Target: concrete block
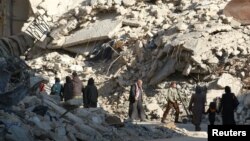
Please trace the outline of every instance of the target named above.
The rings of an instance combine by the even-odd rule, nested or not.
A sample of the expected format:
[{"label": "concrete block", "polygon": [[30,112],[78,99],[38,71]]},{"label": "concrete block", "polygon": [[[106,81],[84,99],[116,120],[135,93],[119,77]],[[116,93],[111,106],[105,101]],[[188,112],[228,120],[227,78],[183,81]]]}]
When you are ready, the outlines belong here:
[{"label": "concrete block", "polygon": [[220,77],[220,78],[217,83],[217,85],[221,88],[225,88],[223,87],[227,86],[231,87],[232,92],[236,94],[236,95],[239,94],[242,87],[243,86],[240,80],[234,77],[230,74],[226,73],[223,73]]},{"label": "concrete block", "polygon": [[138,27],[147,25],[146,24],[146,23],[136,20],[135,20],[126,19],[122,21],[122,24],[125,26]]},{"label": "concrete block", "polygon": [[96,46],[102,46],[100,45],[104,43],[104,41],[95,41],[97,42],[85,43],[83,44],[70,47],[63,48],[64,50],[75,53],[84,55],[88,55]]},{"label": "concrete block", "polygon": [[171,59],[167,61],[162,69],[159,70],[159,72],[156,72],[154,77],[151,79],[149,84],[152,85],[158,84],[160,82],[166,78],[166,77],[175,72],[175,67],[176,61],[175,59]]},{"label": "concrete block", "polygon": [[71,35],[66,37],[65,42],[62,46],[64,47],[68,47],[76,45],[90,42],[95,41],[110,39],[122,25],[122,21],[121,20],[105,19],[106,20],[99,21],[86,28],[80,30]]}]

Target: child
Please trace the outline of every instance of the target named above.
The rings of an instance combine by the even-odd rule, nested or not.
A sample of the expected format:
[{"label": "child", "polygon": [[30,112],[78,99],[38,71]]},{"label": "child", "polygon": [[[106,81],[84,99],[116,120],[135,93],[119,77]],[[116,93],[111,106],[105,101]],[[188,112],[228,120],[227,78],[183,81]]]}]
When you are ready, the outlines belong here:
[{"label": "child", "polygon": [[210,102],[209,107],[209,108],[206,113],[207,114],[208,114],[210,125],[214,125],[216,113],[216,102]]}]

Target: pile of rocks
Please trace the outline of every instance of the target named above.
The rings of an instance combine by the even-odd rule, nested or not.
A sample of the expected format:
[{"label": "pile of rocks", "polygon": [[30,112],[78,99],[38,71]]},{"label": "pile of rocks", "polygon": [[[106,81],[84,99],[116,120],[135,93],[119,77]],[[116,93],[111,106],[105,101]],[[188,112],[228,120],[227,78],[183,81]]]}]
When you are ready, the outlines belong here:
[{"label": "pile of rocks", "polygon": [[42,141],[44,140],[65,141],[88,140],[109,141],[122,140],[148,140],[160,138],[170,138],[174,136],[180,136],[181,134],[171,129],[166,128],[162,126],[138,125],[130,123],[123,123],[118,117],[111,115],[105,111],[101,108],[88,108],[90,109],[77,108],[68,112],[62,107],[63,105],[44,93],[37,93],[34,95],[25,97],[22,101],[8,109],[2,110],[0,112],[0,118],[1,122],[0,126],[1,140],[15,140],[13,141],[22,140],[29,141],[38,140]]},{"label": "pile of rocks", "polygon": [[[100,93],[99,103],[103,108],[111,113],[118,114],[122,119],[127,117],[128,105],[128,97],[130,86],[138,77],[144,80],[146,96],[145,101],[146,109],[150,119],[157,119],[161,117],[165,102],[164,95],[161,91],[164,91],[165,87],[160,87],[153,91],[151,85],[156,86],[164,84],[171,80],[177,80],[179,83],[179,89],[188,99],[194,91],[194,87],[199,83],[206,83],[208,90],[207,98],[209,103],[216,97],[223,95],[223,89],[226,85],[230,86],[235,94],[238,95],[242,93],[242,89],[248,87],[249,78],[248,55],[250,51],[249,48],[249,26],[243,26],[231,17],[227,17],[222,13],[223,9],[228,1],[199,1],[195,0],[173,1],[164,0],[155,2],[151,1],[119,0],[82,0],[66,3],[61,0],[57,0],[52,3],[45,0],[41,3],[30,1],[34,13],[40,13],[47,22],[50,27],[50,36],[47,36],[44,41],[39,41],[36,45],[43,48],[50,48],[54,49],[59,48],[72,52],[77,53],[77,55],[70,56],[53,52],[36,50],[39,54],[38,58],[35,57],[27,62],[32,67],[36,69],[38,73],[50,80],[49,87],[52,85],[54,76],[57,75],[63,79],[73,71],[78,71],[85,86],[88,78],[93,77],[97,83]],[[88,61],[89,55],[107,45],[116,53],[112,54],[111,60]]]}]

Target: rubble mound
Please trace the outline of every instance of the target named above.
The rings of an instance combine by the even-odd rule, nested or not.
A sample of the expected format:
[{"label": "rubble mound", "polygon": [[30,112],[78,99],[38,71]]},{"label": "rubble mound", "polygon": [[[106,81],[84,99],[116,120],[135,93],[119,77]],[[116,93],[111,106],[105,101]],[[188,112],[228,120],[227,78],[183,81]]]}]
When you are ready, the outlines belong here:
[{"label": "rubble mound", "polygon": [[[50,7],[46,6],[49,1],[44,1],[37,5],[32,5],[33,12],[42,14],[50,28],[50,36],[46,37],[43,41],[39,40],[36,46],[43,48],[56,49],[60,48],[76,54],[76,55],[52,52],[35,49],[37,53],[32,52],[29,54],[38,54],[26,62],[36,70],[36,72],[49,79],[48,91],[52,84],[54,76],[57,76],[64,80],[65,76],[70,75],[74,70],[78,72],[85,86],[88,79],[93,77],[97,83],[97,86],[100,92],[99,105],[109,112],[116,114],[122,119],[126,119],[129,105],[128,100],[128,96],[130,88],[134,81],[139,78],[143,79],[145,87],[145,94],[144,101],[148,119],[157,120],[161,118],[166,101],[164,97],[165,84],[172,80],[178,81],[178,88],[180,92],[185,98],[185,104],[187,104],[195,86],[204,83],[207,88],[207,103],[220,96],[224,93],[223,87],[230,86],[235,94],[241,97],[242,90],[245,91],[248,86],[249,74],[249,70],[247,66],[249,60],[248,56],[249,52],[249,26],[244,26],[232,17],[228,17],[223,14],[223,10],[228,3],[225,1],[198,1],[194,0],[190,1],[170,1],[166,0],[152,1],[123,1],[125,0],[90,1],[80,0],[74,3],[64,3],[58,0]],[[184,117],[186,113],[184,107],[180,105]],[[62,11],[56,11],[51,7],[58,7]]]},{"label": "rubble mound", "polygon": [[[48,94],[56,76],[64,82],[66,76],[70,76],[72,72],[76,70],[85,87],[89,78],[93,77],[99,90],[98,109],[76,109],[62,117],[60,117],[66,110],[62,106],[47,95],[40,95],[26,98],[34,99],[23,103],[24,108],[14,107],[15,111],[25,111],[25,116],[21,117],[16,114],[10,114],[5,111],[0,114],[11,117],[25,126],[14,126],[13,132],[23,129],[23,135],[29,135],[23,138],[29,140],[30,137],[42,140],[68,140],[128,140],[136,138],[139,140],[172,137],[178,132],[160,126],[150,126],[133,124],[124,122],[128,118],[129,98],[130,86],[139,78],[143,80],[143,88],[145,93],[143,97],[143,103],[148,121],[160,120],[166,104],[166,90],[171,81],[177,81],[177,87],[183,102],[180,107],[182,121],[187,121],[187,114],[185,110],[196,85],[205,85],[207,92],[207,103],[211,102],[214,98],[219,97],[224,93],[224,87],[229,86],[239,99],[240,104],[235,115],[237,124],[249,124],[250,111],[249,106],[249,96],[248,92],[250,79],[249,57],[250,51],[250,26],[241,23],[234,17],[222,13],[229,1],[221,0],[216,1],[206,0],[155,0],[68,0],[67,4],[64,0],[42,0],[36,1],[30,0],[32,10],[34,14],[24,26],[22,31],[37,40],[34,47],[30,49],[26,55],[26,61],[36,74],[41,76],[48,81],[45,88]],[[46,106],[50,114],[42,116],[29,112],[39,105]],[[36,33],[28,32],[31,27],[36,26]],[[217,115],[216,123],[221,124],[220,115]],[[3,128],[9,127],[5,122]],[[31,103],[33,106],[25,107]],[[174,117],[169,116],[169,121]]]}]

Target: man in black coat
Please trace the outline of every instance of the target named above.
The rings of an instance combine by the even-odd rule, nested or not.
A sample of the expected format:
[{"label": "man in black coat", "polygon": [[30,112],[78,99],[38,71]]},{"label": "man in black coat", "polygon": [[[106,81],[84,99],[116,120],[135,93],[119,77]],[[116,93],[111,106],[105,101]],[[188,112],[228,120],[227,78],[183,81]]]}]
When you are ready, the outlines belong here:
[{"label": "man in black coat", "polygon": [[97,88],[94,83],[94,79],[92,78],[91,77],[88,81],[88,83],[84,90],[83,97],[83,103],[85,108],[95,108],[97,107],[98,97],[98,92]]},{"label": "man in black coat", "polygon": [[239,102],[237,98],[234,94],[235,93],[231,93],[231,88],[228,86],[226,86],[225,89],[225,94],[222,95],[221,104],[219,110],[220,111],[222,115],[222,119],[223,125],[235,125],[234,112],[239,104]]},{"label": "man in black coat", "polygon": [[142,80],[138,79],[136,83],[131,86],[130,94],[129,99],[130,104],[129,105],[129,116],[131,120],[134,120],[139,118],[141,121],[145,121],[146,120],[146,116],[143,109],[142,103],[143,99],[142,97],[143,93],[142,86]]},{"label": "man in black coat", "polygon": [[66,84],[65,82],[63,89],[64,87],[63,91],[63,95],[64,101],[65,101],[69,100],[73,98],[73,84],[71,79],[70,76],[66,76]]}]

